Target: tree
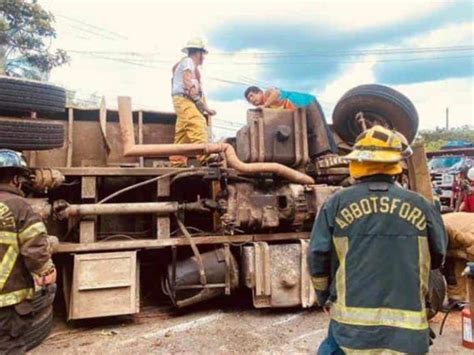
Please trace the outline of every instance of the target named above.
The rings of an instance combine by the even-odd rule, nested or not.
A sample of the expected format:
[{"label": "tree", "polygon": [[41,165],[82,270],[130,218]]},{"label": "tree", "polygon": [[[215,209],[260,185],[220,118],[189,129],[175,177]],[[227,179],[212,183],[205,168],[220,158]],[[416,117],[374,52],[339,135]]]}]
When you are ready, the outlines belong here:
[{"label": "tree", "polygon": [[52,40],[56,37],[56,32],[53,26],[54,18],[53,14],[44,10],[35,0],[30,1],[24,0],[0,0],[0,74],[4,74],[12,76],[23,76],[35,79],[48,74],[52,68],[59,66],[68,62],[69,58],[64,50],[59,49],[52,53],[49,48]]},{"label": "tree", "polygon": [[459,141],[474,142],[474,131],[468,126],[458,128],[449,130],[428,130],[420,131],[420,135],[425,142],[428,151],[439,150],[450,141]]}]

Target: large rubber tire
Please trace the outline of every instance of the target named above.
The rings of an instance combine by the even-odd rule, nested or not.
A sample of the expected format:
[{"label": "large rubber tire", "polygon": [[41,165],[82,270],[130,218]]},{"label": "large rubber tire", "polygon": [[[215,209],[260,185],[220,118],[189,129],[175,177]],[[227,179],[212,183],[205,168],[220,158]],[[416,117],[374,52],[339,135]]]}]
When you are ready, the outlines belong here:
[{"label": "large rubber tire", "polygon": [[0,118],[0,148],[4,149],[23,150],[44,150],[63,147],[64,142],[64,127],[62,123],[47,120],[23,119],[12,119]]},{"label": "large rubber tire", "polygon": [[441,270],[431,270],[429,277],[429,300],[431,307],[428,312],[428,319],[432,319],[438,312],[442,310],[443,303],[446,295],[446,285],[444,277],[440,271]]},{"label": "large rubber tire", "polygon": [[21,336],[25,343],[26,349],[29,350],[37,346],[43,342],[47,338],[50,333],[52,329],[53,323],[53,309],[52,305],[47,307],[40,312],[33,318],[32,326]]},{"label": "large rubber tire", "polygon": [[25,112],[64,112],[66,103],[66,94],[65,89],[57,86],[41,82],[0,76],[0,110],[5,110]]},{"label": "large rubber tire", "polygon": [[333,113],[333,125],[335,130],[344,141],[349,144],[353,144],[358,136],[362,131],[362,127],[357,121],[355,117],[357,113],[363,112],[365,118],[369,125],[379,124],[391,129],[395,129],[404,135],[411,144],[417,132],[419,119],[416,109],[410,100],[405,96],[399,92],[391,88],[382,85],[372,84],[358,86],[346,92],[338,102]]}]

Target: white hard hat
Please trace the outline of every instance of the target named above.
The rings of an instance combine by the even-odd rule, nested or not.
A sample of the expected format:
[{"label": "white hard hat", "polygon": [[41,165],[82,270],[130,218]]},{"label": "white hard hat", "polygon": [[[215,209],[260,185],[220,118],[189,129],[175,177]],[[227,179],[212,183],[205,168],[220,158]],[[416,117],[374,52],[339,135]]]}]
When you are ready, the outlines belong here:
[{"label": "white hard hat", "polygon": [[207,54],[208,52],[204,41],[200,38],[195,38],[188,40],[188,41],[185,46],[182,50],[183,53],[188,54],[188,49],[197,49],[201,50],[205,53]]},{"label": "white hard hat", "polygon": [[474,181],[474,167],[473,167],[469,169],[467,173],[467,178],[472,181]]}]

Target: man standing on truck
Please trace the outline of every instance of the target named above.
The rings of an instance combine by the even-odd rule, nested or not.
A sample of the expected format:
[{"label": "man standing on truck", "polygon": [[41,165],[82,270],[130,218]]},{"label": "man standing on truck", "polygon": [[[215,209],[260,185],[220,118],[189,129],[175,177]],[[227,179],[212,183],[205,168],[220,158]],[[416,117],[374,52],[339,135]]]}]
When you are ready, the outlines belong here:
[{"label": "man standing on truck", "polygon": [[429,345],[429,327],[427,318],[426,299],[430,269],[440,268],[446,252],[447,239],[441,217],[435,206],[416,193],[404,189],[396,183],[395,178],[402,173],[401,160],[411,154],[411,149],[403,135],[379,126],[375,126],[360,135],[356,141],[354,149],[346,158],[350,160],[350,175],[358,182],[353,186],[342,190],[328,200],[319,213],[312,231],[308,261],[313,282],[319,303],[331,318],[328,337],[319,348],[318,354],[334,354],[355,351],[363,353],[427,353]]},{"label": "man standing on truck", "polygon": [[[200,72],[198,67],[203,64],[204,57],[208,52],[202,39],[197,38],[189,41],[182,50],[187,56],[182,59],[173,67],[172,90],[172,97],[173,103],[177,117],[175,128],[174,144],[199,143],[208,143],[209,140],[206,116],[212,116],[216,114],[215,110],[209,108],[202,89]],[[170,159],[172,165],[176,167],[185,167],[188,159],[184,156],[171,156]],[[199,162],[203,164],[207,162],[210,157],[203,155],[198,157]]]},{"label": "man standing on truck", "polygon": [[36,287],[41,288],[56,282],[56,272],[51,257],[51,253],[47,235],[46,228],[39,215],[35,213],[26,201],[20,188],[28,172],[25,161],[19,153],[1,148],[0,153],[0,313],[0,354],[23,354],[32,339],[25,339],[31,328],[37,306],[35,302],[40,300],[35,292]]},{"label": "man standing on truck", "polygon": [[283,109],[295,110],[298,108],[306,108],[306,112],[309,153],[310,157],[313,161],[317,160],[322,162],[321,158],[332,156],[337,153],[337,147],[333,135],[328,126],[324,116],[323,110],[313,95],[295,92],[286,91],[275,88],[270,88],[265,91],[255,86],[251,86],[246,89],[244,95],[248,102],[255,106],[260,108]]}]

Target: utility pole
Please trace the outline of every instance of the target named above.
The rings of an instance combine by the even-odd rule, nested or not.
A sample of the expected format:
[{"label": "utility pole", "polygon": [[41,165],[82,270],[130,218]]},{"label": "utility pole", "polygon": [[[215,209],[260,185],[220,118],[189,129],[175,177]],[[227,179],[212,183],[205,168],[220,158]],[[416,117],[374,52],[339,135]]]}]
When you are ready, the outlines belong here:
[{"label": "utility pole", "polygon": [[446,110],[446,129],[448,132],[449,128],[449,107],[447,107]]}]

